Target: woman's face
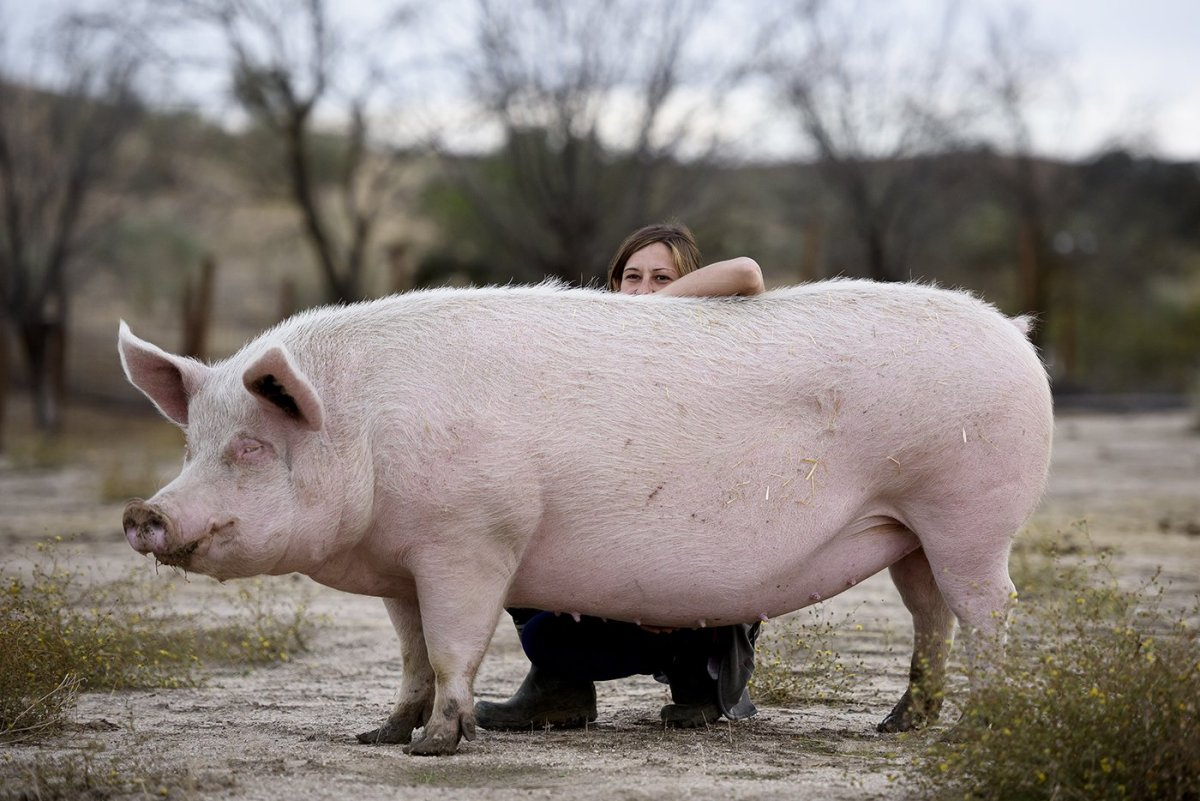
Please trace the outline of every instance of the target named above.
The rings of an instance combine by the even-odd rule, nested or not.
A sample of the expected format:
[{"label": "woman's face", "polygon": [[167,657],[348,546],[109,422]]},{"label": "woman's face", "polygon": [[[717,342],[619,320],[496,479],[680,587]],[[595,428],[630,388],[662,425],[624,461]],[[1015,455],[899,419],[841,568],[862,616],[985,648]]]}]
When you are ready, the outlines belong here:
[{"label": "woman's face", "polygon": [[623,294],[641,295],[655,292],[678,279],[680,275],[671,251],[664,243],[656,242],[633,253],[624,266],[617,291]]}]

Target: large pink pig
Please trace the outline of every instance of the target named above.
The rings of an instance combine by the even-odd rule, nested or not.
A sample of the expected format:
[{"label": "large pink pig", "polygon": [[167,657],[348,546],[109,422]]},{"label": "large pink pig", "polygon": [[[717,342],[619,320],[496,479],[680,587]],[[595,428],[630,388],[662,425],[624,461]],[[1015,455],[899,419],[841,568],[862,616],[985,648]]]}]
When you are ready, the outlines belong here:
[{"label": "large pink pig", "polygon": [[920,725],[935,716],[955,617],[969,630],[996,630],[1014,596],[1006,566],[1012,537],[1040,501],[1049,459],[1053,417],[1047,377],[1019,321],[965,294],[922,286],[835,281],[773,291],[752,299],[637,297],[549,286],[430,291],[303,313],[262,334],[229,359],[210,366],[164,352],[121,328],[118,347],[129,379],[187,434],[183,473],[148,501],[131,501],[123,525],[131,546],[166,563],[222,579],[299,572],[333,588],[382,597],[401,641],[403,669],[399,701],[385,724],[362,740],[410,743],[414,754],[448,754],[473,733],[473,681],[503,606],[533,607],[675,628],[720,625],[780,616],[841,592],[887,567],[915,621],[910,687],[879,728],[894,731]]}]

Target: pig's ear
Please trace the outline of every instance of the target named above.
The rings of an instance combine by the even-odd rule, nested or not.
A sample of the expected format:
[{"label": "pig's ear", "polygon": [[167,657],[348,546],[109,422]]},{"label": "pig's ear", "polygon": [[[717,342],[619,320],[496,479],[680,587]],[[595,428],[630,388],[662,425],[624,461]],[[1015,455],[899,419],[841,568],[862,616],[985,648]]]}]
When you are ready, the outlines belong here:
[{"label": "pig's ear", "polygon": [[243,373],[243,385],[267,411],[283,414],[303,428],[312,431],[319,431],[323,426],[324,411],[320,397],[306,377],[293,363],[286,350],[279,346],[272,346],[257,358]]},{"label": "pig's ear", "polygon": [[145,394],[166,417],[182,427],[188,424],[188,404],[191,397],[201,385],[210,369],[196,360],[169,354],[156,346],[133,335],[126,323],[122,319],[119,329],[118,348],[122,365],[128,380]]}]

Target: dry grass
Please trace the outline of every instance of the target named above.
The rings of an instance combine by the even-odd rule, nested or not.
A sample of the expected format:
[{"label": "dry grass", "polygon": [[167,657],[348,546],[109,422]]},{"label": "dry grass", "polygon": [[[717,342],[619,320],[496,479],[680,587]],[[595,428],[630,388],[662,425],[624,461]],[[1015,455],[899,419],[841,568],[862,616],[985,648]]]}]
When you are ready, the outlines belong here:
[{"label": "dry grass", "polygon": [[27,575],[6,577],[0,604],[0,735],[7,740],[42,736],[64,725],[77,691],[137,687],[189,687],[200,681],[200,668],[207,664],[264,664],[288,660],[293,653],[305,650],[312,621],[305,604],[279,604],[264,580],[241,586],[233,600],[238,614],[216,625],[202,624],[197,613],[176,613],[170,602],[173,583],[127,577],[116,582],[96,583],[79,571],[62,566],[58,544],[42,544]]},{"label": "dry grass", "polygon": [[[92,745],[75,754],[59,756],[39,756],[24,767],[20,781],[0,787],[0,801],[76,801],[80,799],[103,801],[109,799],[175,799],[208,797],[210,793],[228,789],[234,785],[231,777],[196,773],[186,765],[166,765],[105,753],[101,747]],[[4,754],[4,760],[12,759],[9,754]]]}]

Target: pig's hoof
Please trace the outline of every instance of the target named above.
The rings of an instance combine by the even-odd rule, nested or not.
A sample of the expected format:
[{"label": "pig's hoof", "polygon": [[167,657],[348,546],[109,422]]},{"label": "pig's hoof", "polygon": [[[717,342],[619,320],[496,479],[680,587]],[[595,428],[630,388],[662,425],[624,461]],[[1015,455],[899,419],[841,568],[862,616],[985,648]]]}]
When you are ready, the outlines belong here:
[{"label": "pig's hoof", "polygon": [[939,716],[940,708],[940,699],[931,704],[923,705],[912,699],[912,694],[907,691],[895,707],[876,728],[879,733],[898,733],[921,729],[935,722]]},{"label": "pig's hoof", "polygon": [[898,733],[908,731],[914,729],[915,727],[911,718],[907,711],[893,710],[885,719],[878,724],[876,728],[879,733]]},{"label": "pig's hoof", "polygon": [[950,725],[941,735],[941,741],[954,744],[967,743],[980,737],[981,733],[993,728],[991,721],[987,717],[962,713],[956,722]]},{"label": "pig's hoof", "polygon": [[357,740],[363,744],[407,744],[411,741],[412,727],[388,721],[382,726],[374,730],[357,735]]},{"label": "pig's hoof", "polygon": [[415,740],[404,749],[406,753],[416,756],[443,756],[456,754],[459,736],[451,737],[441,735],[427,736]]}]

